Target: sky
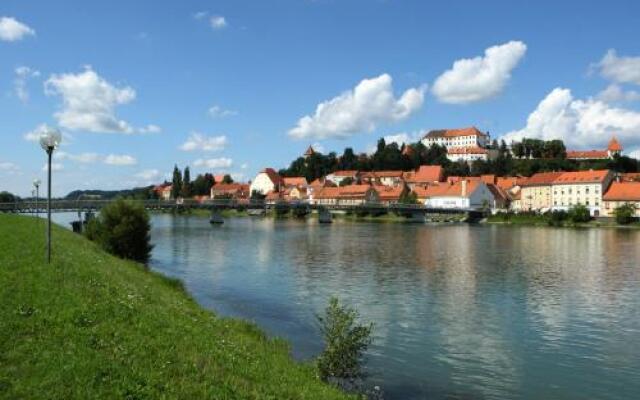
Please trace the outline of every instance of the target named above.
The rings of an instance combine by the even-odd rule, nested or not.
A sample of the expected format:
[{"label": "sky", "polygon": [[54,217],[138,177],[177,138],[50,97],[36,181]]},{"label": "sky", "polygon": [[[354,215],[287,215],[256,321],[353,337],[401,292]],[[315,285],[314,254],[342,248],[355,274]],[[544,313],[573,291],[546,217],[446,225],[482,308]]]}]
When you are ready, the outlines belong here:
[{"label": "sky", "polygon": [[163,182],[176,164],[193,172],[231,173],[237,180],[250,180],[263,167],[284,168],[312,144],[317,150],[342,152],[347,145],[359,152],[369,151],[381,136],[391,141],[414,141],[430,129],[473,126],[509,141],[524,137],[564,139],[570,149],[601,149],[614,134],[630,155],[640,155],[640,7],[639,1],[573,2],[454,1],[442,2],[376,0],[184,1],[113,0],[109,2],[0,0],[0,189],[28,197],[34,178],[44,179],[46,157],[36,138],[47,127],[57,127],[63,134],[63,143],[54,155],[54,197],[76,189],[120,189]]}]

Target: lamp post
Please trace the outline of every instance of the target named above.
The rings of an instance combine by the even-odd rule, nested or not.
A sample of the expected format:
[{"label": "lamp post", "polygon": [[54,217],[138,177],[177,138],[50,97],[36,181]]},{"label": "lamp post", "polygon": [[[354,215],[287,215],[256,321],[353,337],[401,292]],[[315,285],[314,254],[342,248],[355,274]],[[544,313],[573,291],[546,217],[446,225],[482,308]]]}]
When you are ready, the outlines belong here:
[{"label": "lamp post", "polygon": [[39,217],[39,210],[38,206],[39,194],[39,187],[41,183],[42,182],[38,179],[34,179],[33,184],[35,188],[35,203],[36,217]]},{"label": "lamp post", "polygon": [[40,135],[40,146],[44,149],[48,156],[48,175],[47,198],[47,262],[51,263],[51,186],[52,164],[52,158],[53,152],[60,144],[62,139],[61,134],[57,129],[48,128]]}]

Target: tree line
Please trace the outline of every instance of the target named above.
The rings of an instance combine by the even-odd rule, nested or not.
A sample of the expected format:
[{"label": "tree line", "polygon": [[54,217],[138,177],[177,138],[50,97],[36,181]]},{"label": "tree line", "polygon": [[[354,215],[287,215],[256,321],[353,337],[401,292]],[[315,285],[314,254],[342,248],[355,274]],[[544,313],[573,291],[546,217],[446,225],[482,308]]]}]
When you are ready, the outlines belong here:
[{"label": "tree line", "polygon": [[373,154],[360,153],[356,154],[351,147],[346,147],[340,157],[334,152],[323,154],[317,152],[307,157],[300,157],[293,161],[288,168],[279,170],[280,176],[303,176],[310,182],[338,170],[379,171],[384,170],[414,170],[423,165],[439,165],[443,167],[445,176],[477,176],[485,174],[493,174],[499,176],[530,176],[538,172],[559,171],[574,171],[594,169],[609,169],[619,172],[637,172],[640,168],[638,160],[624,156],[616,156],[612,159],[600,160],[570,160],[566,158],[566,148],[562,140],[523,139],[520,143],[514,143],[510,151],[504,140],[498,143],[495,139],[488,148],[498,153],[493,160],[477,160],[470,163],[463,161],[454,162],[448,159],[446,147],[434,144],[428,147],[421,142],[399,145],[395,142],[387,143],[383,137],[377,143],[376,150]]},{"label": "tree line", "polygon": [[194,196],[210,195],[211,187],[218,183],[228,184],[233,183],[233,179],[229,174],[225,174],[220,182],[216,182],[214,175],[210,173],[200,174],[192,181],[189,166],[185,167],[183,172],[179,169],[177,165],[174,165],[171,184],[172,185],[171,194],[172,199],[180,197],[187,198]]}]

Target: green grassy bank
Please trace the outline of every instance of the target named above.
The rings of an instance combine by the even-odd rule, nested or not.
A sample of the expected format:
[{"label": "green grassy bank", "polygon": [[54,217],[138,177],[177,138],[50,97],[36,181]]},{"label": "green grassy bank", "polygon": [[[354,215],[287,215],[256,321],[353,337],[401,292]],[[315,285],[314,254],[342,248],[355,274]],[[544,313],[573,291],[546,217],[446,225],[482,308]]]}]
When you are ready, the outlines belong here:
[{"label": "green grassy bank", "polygon": [[82,237],[56,226],[53,231],[54,250],[52,266],[44,263],[44,222],[27,217],[0,214],[0,398],[15,399],[55,398],[60,399],[115,398],[124,399],[170,398],[199,399],[343,399],[345,395],[319,381],[313,367],[292,362],[286,342],[269,339],[252,324],[232,319],[220,318],[197,305],[181,288],[180,283],[146,270],[141,265],[115,258]]},{"label": "green grassy bank", "polygon": [[553,225],[549,216],[525,213],[519,214],[499,214],[488,216],[485,223],[496,224],[521,225],[544,226],[566,227],[581,228],[597,227],[606,228],[640,228],[640,222],[634,222],[630,224],[624,225],[617,224],[614,219],[596,219],[583,223],[575,223],[569,220],[557,221]]}]

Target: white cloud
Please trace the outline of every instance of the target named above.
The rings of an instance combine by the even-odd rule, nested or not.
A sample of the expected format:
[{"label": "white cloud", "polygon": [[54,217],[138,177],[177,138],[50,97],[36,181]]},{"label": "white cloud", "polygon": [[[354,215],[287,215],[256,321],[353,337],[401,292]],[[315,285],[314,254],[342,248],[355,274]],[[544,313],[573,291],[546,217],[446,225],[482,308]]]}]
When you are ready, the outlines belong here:
[{"label": "white cloud", "polygon": [[120,155],[110,154],[104,158],[104,163],[109,165],[124,166],[133,165],[137,164],[137,160],[133,157],[129,155]]},{"label": "white cloud", "polygon": [[610,49],[595,67],[600,68],[600,74],[604,77],[610,80],[621,83],[632,83],[640,85],[640,57],[618,57],[615,49]]},{"label": "white cloud", "polygon": [[159,179],[161,177],[161,173],[159,170],[155,169],[146,169],[134,175],[137,178],[142,179],[147,181],[151,181]]},{"label": "white cloud", "polygon": [[138,128],[138,132],[141,133],[157,133],[161,132],[161,128],[159,126],[152,124],[150,124],[146,126],[141,128]]},{"label": "white cloud", "polygon": [[193,18],[197,20],[200,20],[204,18],[208,15],[208,12],[206,11],[198,11],[200,12],[196,12],[193,14]]},{"label": "white cloud", "polygon": [[27,87],[27,83],[28,79],[38,77],[40,76],[40,72],[32,69],[26,66],[20,66],[15,69],[16,78],[14,80],[14,88],[16,96],[24,103],[28,102],[29,98],[29,93]]},{"label": "white cloud", "polygon": [[215,30],[219,30],[224,28],[228,25],[226,20],[225,17],[217,15],[213,15],[210,19],[210,24],[211,28]]},{"label": "white cloud", "polygon": [[227,139],[225,135],[217,136],[206,136],[202,134],[197,132],[193,132],[189,137],[186,142],[182,144],[179,148],[184,151],[194,151],[198,150],[203,151],[219,151],[224,149],[227,143]]},{"label": "white cloud", "polygon": [[0,171],[2,171],[15,172],[19,170],[19,168],[16,164],[9,162],[0,162]]},{"label": "white cloud", "polygon": [[46,132],[50,128],[45,124],[39,124],[34,130],[27,132],[23,135],[23,138],[28,141],[37,142],[38,142],[42,133]]},{"label": "white cloud", "polygon": [[248,168],[248,164],[246,163],[242,163],[244,164],[241,164],[240,168],[243,169],[243,170]]},{"label": "white cloud", "polygon": [[100,161],[102,157],[95,153],[88,152],[77,154],[71,154],[63,151],[59,151],[54,153],[54,158],[61,160],[69,160],[77,162],[86,164],[95,163]]},{"label": "white cloud", "polygon": [[314,150],[315,152],[324,153],[325,151],[325,147],[322,143],[318,142],[314,142],[311,146]]},{"label": "white cloud", "polygon": [[294,128],[289,131],[290,136],[297,139],[308,138],[324,139],[329,138],[345,138],[359,132],[372,132],[379,123],[399,121],[407,118],[419,109],[423,103],[426,86],[408,89],[399,99],[394,98],[391,75],[383,74],[375,78],[362,80],[354,89],[346,92],[330,100],[320,103],[317,107],[314,114],[302,117]]},{"label": "white cloud", "polygon": [[223,107],[217,105],[213,105],[213,106],[209,108],[208,113],[212,118],[222,118],[239,115],[238,114],[238,112],[233,110],[224,109]]},{"label": "white cloud", "polygon": [[636,91],[631,90],[625,91],[620,85],[616,84],[610,84],[607,88],[600,92],[596,97],[599,100],[606,102],[631,102],[640,100],[640,93]]},{"label": "white cloud", "polygon": [[86,67],[84,72],[76,74],[71,73],[65,74],[53,74],[45,83],[45,92],[49,95],[61,95],[63,102],[62,110],[54,114],[60,126],[72,130],[86,130],[92,132],[104,132],[131,133],[135,131],[126,121],[118,119],[115,114],[115,108],[120,105],[126,104],[135,99],[136,93],[130,86],[119,88],[114,86],[101,77],[90,67]]},{"label": "white cloud", "polygon": [[226,158],[222,157],[223,158],[203,159],[198,159],[194,161],[194,167],[203,167],[213,169],[228,168],[232,166],[233,162],[230,158]]},{"label": "white cloud", "polygon": [[608,141],[612,135],[616,136],[625,147],[631,148],[640,146],[640,112],[612,106],[600,100],[592,99],[583,100],[574,99],[569,89],[557,88],[549,93],[529,116],[525,128],[507,133],[503,138],[508,141],[522,139],[523,137],[545,139],[562,139],[569,148],[581,149],[588,148],[605,148]]},{"label": "white cloud", "polygon": [[[52,162],[51,167],[52,171],[60,171],[64,169],[64,168],[63,164],[59,163]],[[47,171],[48,169],[48,165],[45,163],[42,168],[42,171]]]},{"label": "white cloud", "polygon": [[0,17],[0,40],[7,41],[11,42],[20,40],[29,35],[34,36],[35,34],[35,30],[11,17]]},{"label": "white cloud", "polygon": [[455,104],[463,104],[481,101],[497,96],[504,88],[510,79],[512,70],[516,67],[528,49],[525,43],[518,41],[511,41],[504,44],[490,47],[485,50],[484,57],[479,56],[469,59],[462,59],[455,61],[452,67],[437,78],[431,90],[440,102]]},{"label": "white cloud", "polygon": [[415,143],[419,141],[423,136],[423,132],[418,131],[411,134],[409,133],[403,132],[395,134],[389,135],[384,136],[385,141],[387,144],[392,143],[397,143],[400,147],[403,143],[410,144]]}]

